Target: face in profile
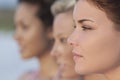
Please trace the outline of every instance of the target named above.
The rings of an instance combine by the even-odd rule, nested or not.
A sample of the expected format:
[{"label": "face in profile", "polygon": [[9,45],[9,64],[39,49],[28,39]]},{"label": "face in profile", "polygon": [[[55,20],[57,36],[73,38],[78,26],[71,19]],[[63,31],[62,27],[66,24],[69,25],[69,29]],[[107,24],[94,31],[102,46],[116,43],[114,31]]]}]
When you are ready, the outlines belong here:
[{"label": "face in profile", "polygon": [[56,16],[54,22],[53,34],[55,41],[53,49],[51,54],[55,57],[56,57],[57,60],[56,60],[60,68],[61,67],[62,67],[61,72],[62,77],[67,77],[65,78],[70,77],[68,78],[73,77],[74,77],[78,74],[75,73],[74,66],[74,62],[72,56],[71,49],[73,48],[69,47],[71,46],[67,44],[67,39],[68,37],[71,33],[74,28],[73,27],[72,14],[65,12],[67,13],[61,13]]},{"label": "face in profile", "polygon": [[15,34],[14,36],[16,41],[17,41],[20,48],[20,51],[22,58],[31,58],[31,57],[40,55],[46,48],[47,38],[46,33],[44,33],[45,31],[44,32],[42,21],[35,16],[37,12],[38,8],[36,5],[32,5],[22,2],[24,3],[19,4],[18,8],[16,9],[15,20]]},{"label": "face in profile", "polygon": [[80,74],[88,74],[98,72],[104,72],[112,69],[118,66],[120,63],[119,64],[120,58],[120,32],[116,31],[114,27],[115,27],[113,23],[107,16],[103,11],[93,5],[94,4],[89,3],[85,0],[79,0],[76,5],[74,10],[73,17],[75,24],[75,28],[73,32],[70,36],[68,40],[68,42],[72,45],[73,49],[73,55],[75,63],[75,70]]}]

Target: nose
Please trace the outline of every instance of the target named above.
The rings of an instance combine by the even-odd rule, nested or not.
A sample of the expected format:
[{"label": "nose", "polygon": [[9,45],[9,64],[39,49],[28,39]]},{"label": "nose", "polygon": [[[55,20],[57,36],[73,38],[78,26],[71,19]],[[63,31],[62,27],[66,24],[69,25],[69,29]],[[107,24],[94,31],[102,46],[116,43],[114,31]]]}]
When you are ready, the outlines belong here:
[{"label": "nose", "polygon": [[69,45],[73,47],[78,46],[77,40],[78,42],[78,37],[75,31],[68,37],[67,41]]},{"label": "nose", "polygon": [[51,55],[54,56],[55,56],[55,51],[56,53],[55,48],[54,46],[51,51]]},{"label": "nose", "polygon": [[59,52],[58,51],[58,45],[54,44],[54,45],[51,52],[51,56],[55,57],[60,56]]},{"label": "nose", "polygon": [[20,32],[16,30],[13,36],[14,39],[18,42],[20,42],[20,38],[21,40],[20,36]]}]

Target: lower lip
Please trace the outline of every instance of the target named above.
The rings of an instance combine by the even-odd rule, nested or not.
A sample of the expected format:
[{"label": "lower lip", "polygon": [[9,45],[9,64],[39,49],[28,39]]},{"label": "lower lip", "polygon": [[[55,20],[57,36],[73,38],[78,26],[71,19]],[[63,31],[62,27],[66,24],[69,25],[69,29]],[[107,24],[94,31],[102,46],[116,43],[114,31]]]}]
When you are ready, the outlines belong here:
[{"label": "lower lip", "polygon": [[73,59],[75,62],[84,57],[78,55],[74,55],[73,58]]},{"label": "lower lip", "polygon": [[22,54],[24,50],[25,49],[21,49],[20,52]]},{"label": "lower lip", "polygon": [[22,55],[23,50],[21,48],[20,52]]}]

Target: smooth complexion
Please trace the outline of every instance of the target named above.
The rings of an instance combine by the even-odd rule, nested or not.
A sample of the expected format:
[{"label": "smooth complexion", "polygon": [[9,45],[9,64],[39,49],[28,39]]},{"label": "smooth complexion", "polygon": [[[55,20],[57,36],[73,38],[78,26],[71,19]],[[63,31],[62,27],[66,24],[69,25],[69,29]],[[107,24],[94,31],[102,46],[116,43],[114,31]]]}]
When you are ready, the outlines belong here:
[{"label": "smooth complexion", "polygon": [[[50,52],[52,45],[49,44],[49,41],[51,37],[50,34],[52,34],[51,29],[52,28],[44,28],[42,21],[35,15],[38,10],[38,7],[39,6],[30,4],[24,2],[20,3],[16,10],[15,17],[15,32],[14,37],[18,44],[20,48],[20,54],[23,59],[29,59],[35,57],[38,59],[40,66],[41,67],[37,70],[39,74],[38,73],[39,77],[36,77],[39,79],[40,76],[40,79],[48,79],[52,78],[55,74],[57,70],[57,65],[54,59],[53,58],[52,56],[51,58]],[[30,76],[31,74],[28,73],[28,74],[23,75],[23,76],[22,80],[26,79],[28,77],[24,75],[26,75]],[[34,74],[33,72],[32,74]]]},{"label": "smooth complexion", "polygon": [[54,23],[53,34],[55,41],[53,49],[51,55],[52,53],[52,56],[56,57],[56,60],[58,64],[61,71],[60,70],[61,78],[63,78],[63,80],[77,80],[79,79],[79,75],[75,72],[74,67],[74,62],[72,56],[72,48],[68,45],[67,40],[67,39],[73,30],[74,29],[73,24],[72,16],[72,12],[70,11],[71,12],[66,12],[58,14],[55,18]]},{"label": "smooth complexion", "polygon": [[[82,75],[90,74],[95,73],[106,73],[110,71],[111,73],[111,71],[115,73],[114,70],[116,71],[115,68],[119,68],[120,64],[120,32],[116,30],[115,31],[115,26],[113,22],[107,17],[107,14],[93,5],[89,3],[85,0],[79,0],[76,5],[74,10],[73,17],[75,24],[75,28],[73,32],[69,38],[68,41],[71,46],[72,44],[73,50],[73,52],[72,50],[74,56],[73,56],[75,63],[75,68],[76,72],[77,72]],[[117,80],[116,78],[112,80]]]}]

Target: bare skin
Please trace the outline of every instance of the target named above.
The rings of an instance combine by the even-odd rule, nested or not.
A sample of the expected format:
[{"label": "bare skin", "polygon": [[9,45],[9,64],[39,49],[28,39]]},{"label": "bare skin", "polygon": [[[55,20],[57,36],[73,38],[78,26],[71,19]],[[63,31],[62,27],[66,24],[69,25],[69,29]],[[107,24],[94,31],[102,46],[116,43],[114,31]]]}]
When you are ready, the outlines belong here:
[{"label": "bare skin", "polygon": [[[58,60],[61,60],[60,54],[61,55],[63,60],[62,60],[63,62],[61,63],[64,63],[64,60],[69,60],[70,61],[69,64],[72,64],[73,67],[67,69],[72,72],[68,72],[68,71],[64,69],[63,71],[62,68],[63,67],[60,67],[58,73],[55,78],[54,80],[67,80],[65,79],[74,80],[78,80],[80,79],[80,75],[79,75],[75,73],[74,72],[74,64],[73,60],[71,56],[72,53],[71,52],[72,49],[68,47],[69,48],[64,47],[66,48],[63,47],[66,46],[65,44],[67,44],[66,41],[66,40],[72,32],[74,29],[74,27],[72,15],[72,11],[68,11],[70,12],[61,13],[56,16],[54,22],[54,29],[53,33],[55,40],[54,49],[53,47],[52,55],[56,57],[57,57]],[[84,80],[106,80],[105,76],[101,74],[93,74],[91,75],[87,75],[83,76]],[[64,43],[59,41],[62,39],[65,41]],[[74,75],[75,75],[77,76],[73,78],[70,77]],[[63,48],[65,50],[60,50]],[[61,33],[61,36],[56,36],[59,35],[60,35]],[[70,73],[74,73],[75,74],[72,74]],[[58,46],[59,48],[59,49],[57,48]],[[67,45],[67,47],[68,46],[70,45]],[[67,59],[65,59],[63,58],[66,58]],[[66,66],[69,67],[71,66]],[[68,76],[65,75],[70,75]],[[81,78],[82,80],[82,75]],[[64,46],[61,46],[62,45]],[[63,51],[65,52],[62,52]],[[67,58],[70,58],[68,59]]]},{"label": "bare skin", "polygon": [[[52,58],[50,54],[51,46],[53,46],[49,44],[50,38],[51,40],[51,35],[49,34],[52,34],[51,29],[52,28],[50,28],[46,30],[45,29],[43,25],[41,20],[36,17],[35,15],[38,9],[37,5],[32,5],[25,3],[21,3],[16,10],[15,19],[15,25],[16,27],[14,37],[18,44],[20,48],[20,53],[22,58],[25,59],[29,59],[35,57],[37,58],[40,65],[40,68],[38,69],[39,75],[37,78],[40,79],[38,78],[47,79],[51,79],[56,73],[57,69],[57,65],[53,57]],[[27,76],[31,75],[29,73],[25,73],[21,79],[22,80],[27,80]]]},{"label": "bare skin", "polygon": [[120,62],[119,64],[120,58],[120,32],[116,30],[115,25],[112,21],[108,18],[106,13],[88,2],[85,0],[79,0],[76,5],[74,10],[73,17],[75,24],[75,28],[73,32],[70,36],[68,40],[69,44],[73,47],[73,55],[75,63],[75,70],[81,75],[87,75],[95,73],[100,73],[104,75],[105,75],[106,80],[120,80],[119,73],[120,75]]},{"label": "bare skin", "polygon": [[73,27],[72,15],[72,11],[69,12],[61,13],[57,15],[56,16],[54,22],[53,33],[54,39],[55,41],[54,46],[52,50],[52,54],[51,52],[52,56],[54,56],[55,57],[57,62],[59,66],[58,74],[56,75],[55,80],[79,80],[80,78],[80,76],[75,72],[74,67],[74,62],[72,58],[71,48],[67,43],[67,39],[68,37],[71,33],[74,28]]}]

